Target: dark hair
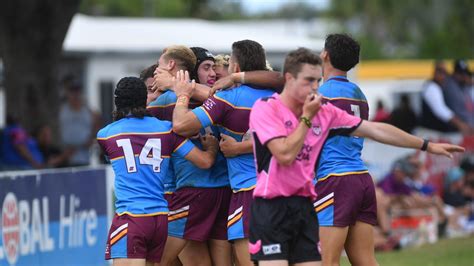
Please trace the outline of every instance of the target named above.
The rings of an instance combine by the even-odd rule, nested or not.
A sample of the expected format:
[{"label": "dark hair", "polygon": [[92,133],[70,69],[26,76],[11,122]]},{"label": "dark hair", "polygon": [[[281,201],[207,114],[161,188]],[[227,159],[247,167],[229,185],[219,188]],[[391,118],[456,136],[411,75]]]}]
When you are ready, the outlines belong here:
[{"label": "dark hair", "polygon": [[301,70],[303,64],[317,65],[321,65],[321,58],[316,54],[306,48],[299,48],[290,52],[286,57],[283,69],[283,73],[289,73],[296,77]]},{"label": "dark hair", "polygon": [[114,100],[116,109],[113,113],[113,120],[116,121],[121,119],[125,117],[130,114],[135,117],[142,118],[148,114],[146,110],[147,90],[145,83],[140,79],[136,77],[124,77],[117,83],[116,88],[114,92]]},{"label": "dark hair", "polygon": [[245,71],[266,70],[266,62],[265,51],[263,47],[257,42],[250,40],[243,40],[232,43],[232,55],[238,63],[241,71]]},{"label": "dark hair", "polygon": [[140,79],[145,83],[148,78],[152,78],[154,76],[154,72],[155,70],[158,66],[158,64],[154,64],[150,66],[141,71],[140,75]]},{"label": "dark hair", "polygon": [[325,42],[325,46],[324,48],[327,52],[329,56],[329,60],[334,68],[344,71],[348,71],[358,64],[359,60],[360,47],[359,43],[347,34],[331,34],[327,36]]},{"label": "dark hair", "polygon": [[204,48],[200,47],[192,47],[189,49],[191,49],[196,57],[197,60],[195,66],[193,70],[190,74],[191,74],[191,79],[193,79],[198,83],[200,83],[198,75],[198,70],[201,63],[207,60],[211,60],[211,61],[215,62],[214,55],[208,50]]}]

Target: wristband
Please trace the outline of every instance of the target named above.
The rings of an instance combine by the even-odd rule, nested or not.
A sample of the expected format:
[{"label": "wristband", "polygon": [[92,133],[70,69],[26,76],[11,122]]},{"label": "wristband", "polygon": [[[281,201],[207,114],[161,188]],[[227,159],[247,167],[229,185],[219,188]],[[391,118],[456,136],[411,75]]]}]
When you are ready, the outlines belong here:
[{"label": "wristband", "polygon": [[422,151],[426,151],[428,147],[429,141],[428,139],[424,139],[423,142],[423,144],[421,148]]},{"label": "wristband", "polygon": [[189,95],[185,94],[179,94],[181,95],[177,96],[177,100],[176,103],[178,103],[187,104],[189,100],[191,97]]},{"label": "wristband", "polygon": [[241,84],[245,84],[245,72],[241,72],[240,78],[240,82]]},{"label": "wristband", "polygon": [[306,117],[303,116],[299,118],[300,122],[304,122],[305,125],[309,128],[313,127],[312,126],[312,124],[310,120]]}]

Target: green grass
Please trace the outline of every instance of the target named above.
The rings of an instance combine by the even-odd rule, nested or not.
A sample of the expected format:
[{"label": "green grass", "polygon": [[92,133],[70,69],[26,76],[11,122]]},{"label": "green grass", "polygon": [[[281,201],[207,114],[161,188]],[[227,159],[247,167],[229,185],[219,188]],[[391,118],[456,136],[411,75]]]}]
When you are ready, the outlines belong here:
[{"label": "green grass", "polygon": [[[429,244],[418,247],[407,248],[399,251],[375,253],[379,265],[384,266],[467,266],[474,266],[474,237],[472,236],[467,238],[447,239],[443,239],[432,245]],[[346,256],[341,259],[341,266],[350,265],[350,264]]]}]

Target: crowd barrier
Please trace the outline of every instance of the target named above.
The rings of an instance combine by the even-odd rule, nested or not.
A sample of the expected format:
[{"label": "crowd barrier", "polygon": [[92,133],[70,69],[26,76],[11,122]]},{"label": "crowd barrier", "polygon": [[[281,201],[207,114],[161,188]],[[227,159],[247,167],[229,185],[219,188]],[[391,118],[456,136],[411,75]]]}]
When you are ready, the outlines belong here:
[{"label": "crowd barrier", "polygon": [[111,203],[111,184],[106,175],[111,171],[106,167],[96,167],[92,168],[78,168],[32,171],[0,172],[0,203],[1,209],[0,244],[0,266],[9,266],[36,265],[40,266],[63,265],[85,265],[89,266],[109,265],[104,259],[104,254],[109,222],[112,210]]}]

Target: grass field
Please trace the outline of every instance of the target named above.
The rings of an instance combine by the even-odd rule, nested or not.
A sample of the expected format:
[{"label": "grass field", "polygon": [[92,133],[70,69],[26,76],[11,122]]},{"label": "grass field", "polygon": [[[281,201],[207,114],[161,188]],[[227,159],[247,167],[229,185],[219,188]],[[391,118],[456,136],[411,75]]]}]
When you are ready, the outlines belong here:
[{"label": "grass field", "polygon": [[[380,253],[376,253],[376,255],[379,265],[384,266],[474,266],[474,237],[472,236],[468,238],[446,239],[441,240],[434,244],[430,245],[425,245],[418,247],[407,248],[403,250],[399,251]],[[345,256],[341,261],[341,265],[351,265]]]}]

